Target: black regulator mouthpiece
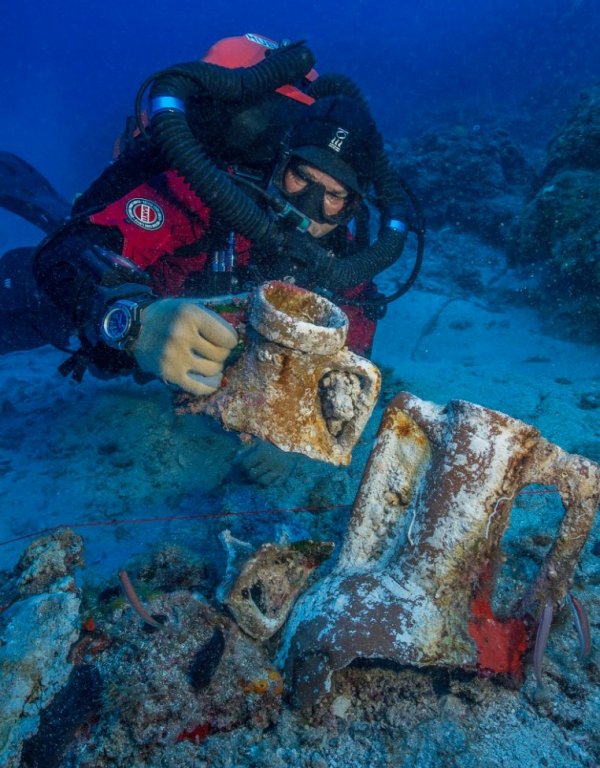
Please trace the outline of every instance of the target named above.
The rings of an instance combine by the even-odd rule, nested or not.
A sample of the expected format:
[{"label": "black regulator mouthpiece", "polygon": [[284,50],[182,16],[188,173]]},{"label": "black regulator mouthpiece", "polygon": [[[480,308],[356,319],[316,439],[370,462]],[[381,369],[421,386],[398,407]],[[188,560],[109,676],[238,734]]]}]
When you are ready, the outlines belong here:
[{"label": "black regulator mouthpiece", "polygon": [[278,219],[289,229],[296,229],[303,233],[307,232],[311,223],[311,219],[300,210],[283,197],[278,191],[272,191],[269,195],[269,204]]}]

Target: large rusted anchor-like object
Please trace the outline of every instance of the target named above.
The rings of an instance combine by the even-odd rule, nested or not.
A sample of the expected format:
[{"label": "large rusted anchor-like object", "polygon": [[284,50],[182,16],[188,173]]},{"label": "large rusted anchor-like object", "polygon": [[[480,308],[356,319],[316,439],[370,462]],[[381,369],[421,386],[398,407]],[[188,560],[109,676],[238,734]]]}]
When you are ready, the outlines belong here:
[{"label": "large rusted anchor-like object", "polygon": [[350,463],[352,450],[361,434],[376,403],[380,387],[379,370],[367,360],[349,351],[345,346],[348,329],[348,319],[341,309],[324,297],[285,282],[273,281],[259,287],[250,298],[247,313],[248,324],[244,348],[238,360],[225,371],[225,384],[215,395],[188,400],[178,408],[179,412],[205,413],[218,419],[225,428],[251,434],[271,442],[283,450],[296,452],[337,465]]},{"label": "large rusted anchor-like object", "polygon": [[[540,608],[563,600],[571,582],[576,562],[589,533],[600,498],[600,466],[584,457],[571,454],[542,438],[536,428],[504,414],[466,401],[450,401],[445,408],[401,392],[387,408],[356,498],[340,558],[334,570],[300,597],[286,626],[279,662],[285,663],[286,677],[299,705],[310,704],[328,689],[332,673],[358,658],[389,659],[403,664],[447,666],[520,676],[521,657],[530,645],[528,626],[539,616]],[[508,526],[512,500],[522,487],[535,483],[555,486],[566,509],[556,538],[526,596],[505,619],[493,615],[490,602],[503,534]]]}]

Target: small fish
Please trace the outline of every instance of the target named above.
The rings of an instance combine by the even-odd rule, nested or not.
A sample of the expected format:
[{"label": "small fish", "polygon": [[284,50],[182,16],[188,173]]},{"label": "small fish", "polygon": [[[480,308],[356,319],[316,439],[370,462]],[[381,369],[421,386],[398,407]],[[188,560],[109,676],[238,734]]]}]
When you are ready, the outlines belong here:
[{"label": "small fish", "polygon": [[571,609],[576,630],[579,638],[580,646],[580,656],[582,660],[589,656],[592,647],[591,634],[589,619],[586,609],[578,599],[569,593],[566,594],[567,601]]},{"label": "small fish", "polygon": [[536,635],[533,656],[533,663],[534,673],[538,688],[542,688],[542,681],[541,677],[542,671],[542,663],[554,614],[553,604],[551,600],[547,600],[541,615]]},{"label": "small fish", "polygon": [[129,602],[133,608],[143,620],[143,621],[155,628],[162,628],[163,625],[154,618],[142,604],[125,570],[120,570],[118,574],[124,592]]}]

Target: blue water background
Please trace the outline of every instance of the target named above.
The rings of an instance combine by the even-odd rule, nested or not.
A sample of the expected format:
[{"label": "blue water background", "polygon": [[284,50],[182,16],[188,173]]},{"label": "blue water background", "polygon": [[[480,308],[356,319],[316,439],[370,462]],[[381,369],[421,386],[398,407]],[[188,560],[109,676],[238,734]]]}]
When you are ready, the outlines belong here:
[{"label": "blue water background", "polygon": [[[67,197],[86,187],[110,158],[112,144],[131,108],[137,87],[147,75],[166,65],[195,58],[221,37],[252,31],[276,38],[306,39],[315,53],[322,71],[340,71],[354,78],[366,91],[383,132],[392,139],[424,129],[438,115],[468,112],[469,117],[482,122],[492,113],[540,108],[555,102],[559,110],[576,97],[578,90],[600,75],[600,4],[595,0],[426,0],[376,3],[371,0],[352,0],[348,2],[249,3],[236,0],[227,3],[173,2],[96,2],[23,0],[4,4],[0,16],[0,148],[20,154],[42,171]],[[537,130],[551,132],[554,125],[539,124]]]},{"label": "blue water background", "polygon": [[[596,0],[464,0],[460,2],[433,0],[376,4],[370,0],[302,2],[294,6],[265,2],[254,4],[233,0],[227,3],[173,2],[120,2],[84,3],[74,0],[46,3],[23,0],[4,4],[0,18],[0,148],[21,155],[43,173],[66,198],[86,188],[110,160],[113,144],[132,110],[136,89],[148,75],[168,65],[200,57],[218,38],[251,31],[275,38],[306,39],[316,55],[320,72],[343,72],[362,86],[384,135],[392,142],[443,125],[465,124],[469,127],[510,118],[516,131],[515,116],[524,116],[516,140],[541,147],[564,120],[582,88],[590,85],[600,74],[600,3]],[[0,211],[0,248],[35,243],[41,233]],[[146,514],[184,513],[228,507],[222,498],[197,500],[192,494],[181,504],[142,510]],[[271,505],[260,496],[242,499],[238,488],[234,506],[243,509],[262,509]],[[65,504],[64,520],[84,518],[81,509]],[[114,516],[139,516],[140,509],[129,510],[117,503]],[[35,507],[36,520],[42,528],[48,521]],[[94,400],[86,382],[79,396]],[[69,488],[69,478],[61,479],[56,492]],[[241,522],[235,533],[246,536]],[[115,566],[122,555],[114,550]],[[208,540],[216,547],[216,535]]]}]

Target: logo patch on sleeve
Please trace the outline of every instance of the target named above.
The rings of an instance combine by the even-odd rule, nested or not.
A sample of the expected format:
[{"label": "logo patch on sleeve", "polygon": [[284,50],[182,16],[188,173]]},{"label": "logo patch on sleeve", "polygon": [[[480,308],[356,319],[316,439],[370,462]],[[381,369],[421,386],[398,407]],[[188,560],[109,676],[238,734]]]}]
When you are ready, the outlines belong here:
[{"label": "logo patch on sleeve", "polygon": [[127,202],[126,209],[126,215],[130,221],[145,230],[151,231],[160,229],[164,222],[165,217],[162,209],[156,202],[143,198],[135,198]]}]

